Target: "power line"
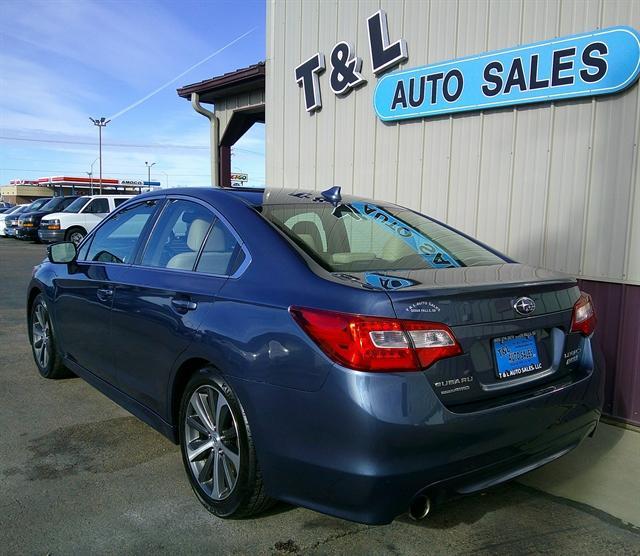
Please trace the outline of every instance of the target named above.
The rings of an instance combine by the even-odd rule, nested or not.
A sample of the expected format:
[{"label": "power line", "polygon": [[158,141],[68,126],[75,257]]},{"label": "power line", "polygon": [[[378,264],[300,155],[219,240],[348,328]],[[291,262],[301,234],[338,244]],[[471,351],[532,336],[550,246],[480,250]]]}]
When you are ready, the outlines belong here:
[{"label": "power line", "polygon": [[[134,148],[165,148],[188,149],[195,149],[208,150],[209,146],[191,145],[157,144],[142,144],[120,143],[104,143],[103,146]],[[58,144],[85,145],[95,146],[95,142],[85,141],[58,140],[18,137],[0,136],[0,140],[5,140],[31,142]]]},{"label": "power line", "polygon": [[[68,168],[64,170],[56,169],[30,168],[16,168],[0,167],[0,171],[10,171],[33,172],[52,173],[62,175],[62,174],[77,173],[83,173],[83,170],[72,170]],[[167,173],[170,177],[208,177],[210,174],[189,174]],[[109,174],[130,176],[141,175],[146,176],[146,172],[137,172],[109,172]]]},{"label": "power line", "polygon": [[[121,143],[103,143],[103,146],[108,147],[141,148],[153,149],[157,148],[205,150],[209,150],[209,146],[199,145],[160,144],[143,144]],[[58,140],[48,139],[4,136],[0,136],[0,140],[46,143],[53,144],[61,144],[80,145],[95,146],[95,142],[85,141],[75,141],[56,139]],[[232,149],[242,152],[264,156],[264,152],[256,151],[242,147],[238,147],[234,145]]]}]

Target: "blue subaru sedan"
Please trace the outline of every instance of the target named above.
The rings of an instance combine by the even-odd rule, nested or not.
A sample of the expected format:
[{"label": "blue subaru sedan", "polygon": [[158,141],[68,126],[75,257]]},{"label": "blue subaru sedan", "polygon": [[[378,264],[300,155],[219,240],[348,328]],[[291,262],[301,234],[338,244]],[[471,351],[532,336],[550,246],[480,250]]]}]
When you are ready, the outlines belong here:
[{"label": "blue subaru sedan", "polygon": [[595,430],[602,408],[602,366],[591,340],[596,322],[592,301],[570,277],[518,263],[446,225],[411,210],[383,202],[343,195],[337,186],[325,191],[186,188],[147,193],[133,198],[109,216],[79,245],[60,243],[49,246],[48,259],[36,268],[27,293],[29,335],[38,369],[46,379],[76,374],[179,445],[187,476],[198,499],[211,513],[223,518],[249,517],[279,499],[354,521],[380,525],[407,511],[418,520],[445,497],[478,492],[549,462],[570,451]]}]

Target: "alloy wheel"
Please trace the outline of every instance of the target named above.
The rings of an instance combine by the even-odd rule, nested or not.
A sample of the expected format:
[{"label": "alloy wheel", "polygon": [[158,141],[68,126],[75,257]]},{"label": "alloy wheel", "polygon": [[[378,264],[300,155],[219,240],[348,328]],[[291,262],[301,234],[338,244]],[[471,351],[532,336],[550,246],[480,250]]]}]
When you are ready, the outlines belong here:
[{"label": "alloy wheel", "polygon": [[184,427],[185,447],[191,473],[205,493],[214,500],[219,501],[228,497],[233,491],[237,482],[241,463],[240,458],[239,433],[236,420],[223,393],[212,386],[204,385],[196,389],[191,396],[186,411]]},{"label": "alloy wheel", "polygon": [[42,303],[39,303],[34,310],[32,321],[32,342],[37,361],[41,368],[45,369],[49,363],[51,347],[50,327],[46,309]]}]

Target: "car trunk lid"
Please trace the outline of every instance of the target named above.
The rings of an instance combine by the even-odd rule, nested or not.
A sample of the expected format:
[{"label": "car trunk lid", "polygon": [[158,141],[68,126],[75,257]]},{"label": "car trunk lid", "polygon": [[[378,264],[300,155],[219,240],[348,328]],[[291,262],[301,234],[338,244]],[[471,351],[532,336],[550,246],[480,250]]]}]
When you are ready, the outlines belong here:
[{"label": "car trunk lid", "polygon": [[[397,272],[389,274],[371,272],[352,277],[372,288],[384,289],[390,299],[398,318],[403,320],[441,322],[450,326],[463,350],[462,355],[439,361],[424,371],[433,388],[444,404],[450,408],[513,396],[517,392],[538,390],[539,386],[566,378],[571,373],[580,369],[584,340],[581,335],[570,333],[573,308],[580,294],[575,279],[543,269],[520,264],[506,264],[491,266]],[[515,308],[521,299],[531,300],[536,308],[526,313],[526,307]]]}]

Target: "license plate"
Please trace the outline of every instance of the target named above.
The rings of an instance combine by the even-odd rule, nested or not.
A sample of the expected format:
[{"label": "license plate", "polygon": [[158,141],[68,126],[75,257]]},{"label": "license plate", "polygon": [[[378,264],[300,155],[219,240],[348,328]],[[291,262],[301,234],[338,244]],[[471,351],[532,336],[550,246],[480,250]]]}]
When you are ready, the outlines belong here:
[{"label": "license plate", "polygon": [[494,340],[494,348],[497,364],[497,378],[502,379],[542,370],[542,365],[539,360],[535,336],[533,332],[499,338]]}]

